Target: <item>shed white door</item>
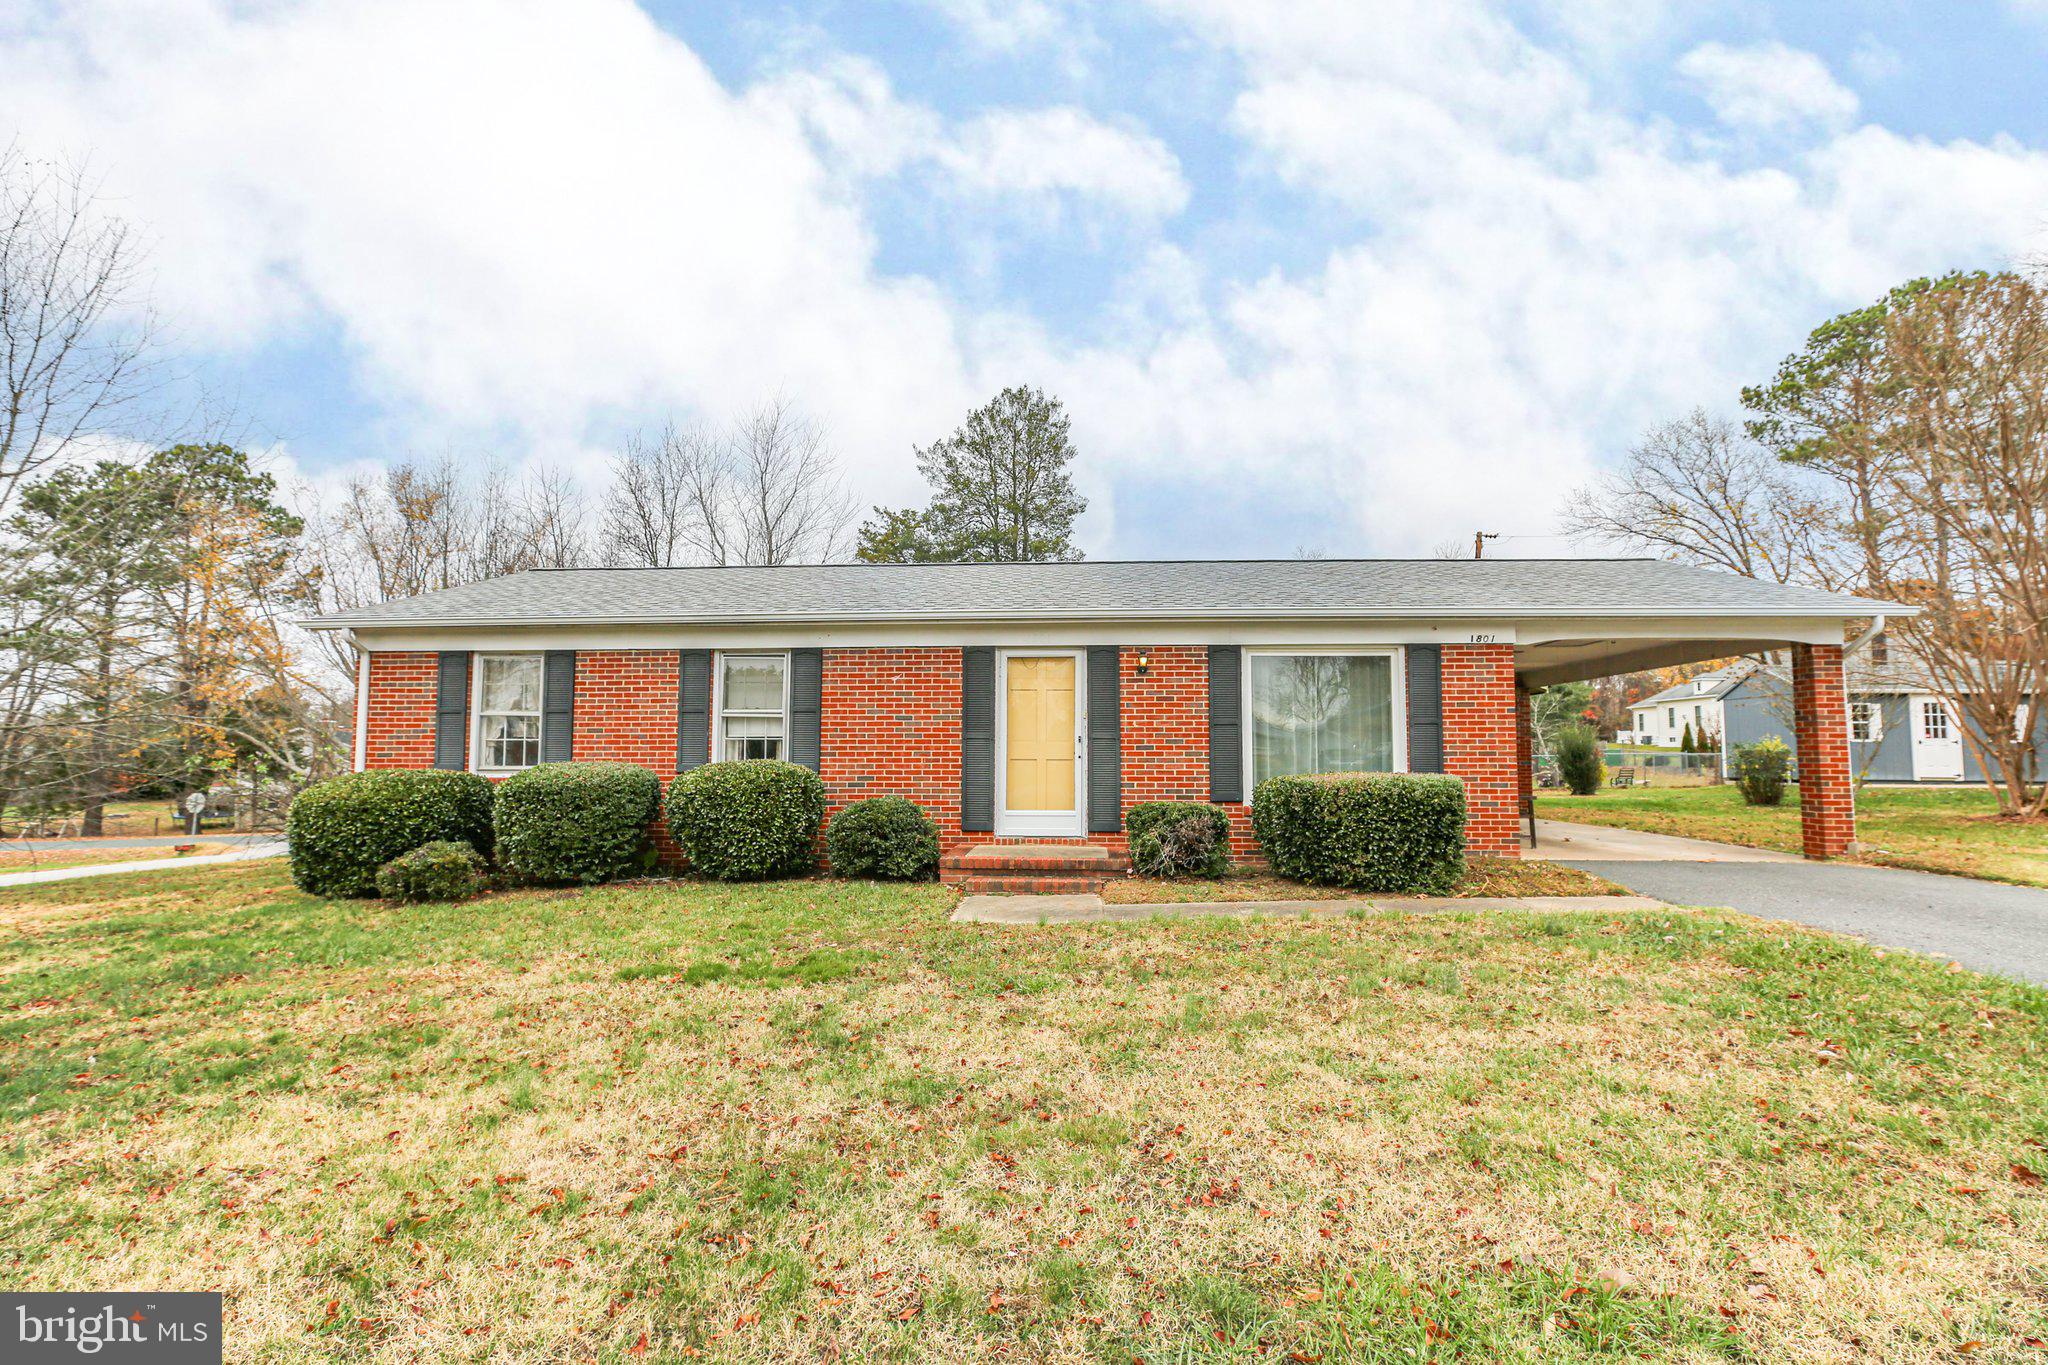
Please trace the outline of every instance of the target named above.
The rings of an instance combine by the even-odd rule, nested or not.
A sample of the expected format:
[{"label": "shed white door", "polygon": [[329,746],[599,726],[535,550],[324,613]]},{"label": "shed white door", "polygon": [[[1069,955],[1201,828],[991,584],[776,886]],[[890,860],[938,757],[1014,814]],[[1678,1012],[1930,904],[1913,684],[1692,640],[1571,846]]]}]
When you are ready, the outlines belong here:
[{"label": "shed white door", "polygon": [[1963,775],[1963,750],[1959,723],[1942,699],[1918,694],[1911,699],[1913,735],[1912,755],[1915,780],[1960,780]]}]

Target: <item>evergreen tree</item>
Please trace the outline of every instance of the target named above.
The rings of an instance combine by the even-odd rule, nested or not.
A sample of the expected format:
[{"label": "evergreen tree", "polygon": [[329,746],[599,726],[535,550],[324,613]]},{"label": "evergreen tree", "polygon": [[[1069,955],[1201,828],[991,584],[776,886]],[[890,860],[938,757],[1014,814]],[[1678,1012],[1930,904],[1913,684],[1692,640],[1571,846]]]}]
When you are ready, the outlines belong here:
[{"label": "evergreen tree", "polygon": [[918,468],[935,492],[925,510],[876,508],[876,516],[860,528],[857,558],[871,562],[1016,562],[1072,560],[1082,557],[1071,541],[1074,519],[1087,508],[1068,471],[1075,454],[1063,405],[1036,388],[1012,387],[976,411],[949,437],[917,452]]}]

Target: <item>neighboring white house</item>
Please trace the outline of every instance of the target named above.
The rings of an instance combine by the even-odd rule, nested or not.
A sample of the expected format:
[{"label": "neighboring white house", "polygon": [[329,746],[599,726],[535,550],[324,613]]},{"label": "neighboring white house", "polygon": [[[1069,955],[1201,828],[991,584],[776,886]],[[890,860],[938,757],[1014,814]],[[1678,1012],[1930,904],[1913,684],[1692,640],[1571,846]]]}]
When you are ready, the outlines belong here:
[{"label": "neighboring white house", "polygon": [[1741,663],[1703,673],[1631,705],[1631,732],[1617,735],[1617,740],[1659,747],[1679,747],[1689,725],[1696,745],[1725,733],[1723,698],[1748,675],[1754,665]]}]

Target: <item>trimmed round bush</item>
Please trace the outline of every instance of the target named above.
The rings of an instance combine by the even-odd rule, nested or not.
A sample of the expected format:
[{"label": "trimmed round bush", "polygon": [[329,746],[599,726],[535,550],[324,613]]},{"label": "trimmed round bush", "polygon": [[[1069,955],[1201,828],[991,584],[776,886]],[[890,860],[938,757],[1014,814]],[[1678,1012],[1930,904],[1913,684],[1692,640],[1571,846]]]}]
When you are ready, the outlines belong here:
[{"label": "trimmed round bush", "polygon": [[897,795],[855,801],[833,817],[826,833],[827,856],[833,873],[840,877],[888,880],[925,880],[935,875],[940,855],[938,827],[916,804]]},{"label": "trimmed round bush", "polygon": [[1464,873],[1466,803],[1464,784],[1458,778],[1441,775],[1362,773],[1275,777],[1260,783],[1253,796],[1253,829],[1276,870],[1288,877],[1379,892],[1446,893],[1455,887]]},{"label": "trimmed round bush", "polygon": [[286,819],[289,857],[294,884],[308,893],[334,897],[374,896],[378,870],[397,856],[439,839],[466,842],[473,850],[488,851],[492,841],[492,788],[487,779],[472,773],[441,770],[382,770],[341,775],[310,786],[293,800]]},{"label": "trimmed round bush", "polygon": [[646,828],[660,810],[661,782],[652,771],[634,764],[617,762],[544,763],[515,774],[498,783],[494,799],[495,852],[499,866],[524,882],[595,884],[609,880],[638,863],[646,846]]},{"label": "trimmed round bush", "polygon": [[761,880],[804,873],[814,865],[816,841],[825,808],[825,787],[817,774],[797,764],[773,759],[706,764],[680,774],[669,787],[666,805],[667,825],[696,871],[714,879],[732,881]]},{"label": "trimmed round bush", "polygon": [[1754,806],[1774,807],[1782,803],[1790,772],[1792,751],[1781,739],[1771,736],[1751,744],[1736,747],[1730,761],[1732,774],[1745,803]]},{"label": "trimmed round bush", "polygon": [[1605,766],[1600,754],[1595,733],[1588,727],[1579,726],[1565,729],[1555,739],[1553,749],[1561,778],[1573,795],[1591,795],[1599,791],[1605,776]]},{"label": "trimmed round bush", "polygon": [[488,870],[481,856],[466,842],[439,840],[422,845],[387,862],[376,872],[375,883],[378,894],[389,900],[405,903],[460,901],[481,893],[488,884]]},{"label": "trimmed round bush", "polygon": [[1134,870],[1144,875],[1163,877],[1186,876],[1215,878],[1223,876],[1229,868],[1229,817],[1221,807],[1207,803],[1162,801],[1136,804],[1124,816]]}]

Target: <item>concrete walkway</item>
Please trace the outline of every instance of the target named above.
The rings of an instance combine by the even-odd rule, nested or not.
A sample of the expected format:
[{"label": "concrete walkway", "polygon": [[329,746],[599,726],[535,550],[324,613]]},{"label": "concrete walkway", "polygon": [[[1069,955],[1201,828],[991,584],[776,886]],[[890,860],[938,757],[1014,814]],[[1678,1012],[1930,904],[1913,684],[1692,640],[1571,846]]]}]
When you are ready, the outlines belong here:
[{"label": "concrete walkway", "polygon": [[1156,918],[1193,918],[1254,915],[1295,917],[1305,914],[1343,914],[1355,911],[1409,913],[1503,910],[1568,911],[1632,911],[1668,908],[1663,901],[1641,896],[1551,896],[1450,898],[1434,897],[1366,897],[1337,899],[1111,904],[1095,893],[1064,895],[972,895],[964,897],[951,918],[956,922],[1026,925],[1141,921]]},{"label": "concrete walkway", "polygon": [[46,854],[112,849],[116,850],[170,847],[187,844],[232,847],[270,842],[282,837],[275,832],[243,833],[188,835],[130,836],[52,838],[10,838],[0,842],[0,850],[12,850]]},{"label": "concrete walkway", "polygon": [[1608,827],[1538,819],[1535,847],[1524,844],[1523,857],[1572,863],[1615,862],[1689,862],[1797,864],[1805,861],[1797,855],[1718,842]]},{"label": "concrete walkway", "polygon": [[170,869],[200,867],[281,856],[287,852],[287,845],[281,840],[252,845],[223,853],[156,859],[144,859],[70,868],[0,874],[0,888],[26,886],[91,877]]}]

